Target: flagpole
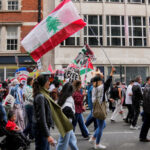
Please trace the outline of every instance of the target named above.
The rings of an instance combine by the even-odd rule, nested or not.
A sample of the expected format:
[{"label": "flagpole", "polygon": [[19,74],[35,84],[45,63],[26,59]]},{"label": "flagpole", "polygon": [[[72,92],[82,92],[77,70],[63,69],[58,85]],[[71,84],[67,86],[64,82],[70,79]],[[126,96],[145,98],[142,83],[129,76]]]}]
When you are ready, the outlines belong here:
[{"label": "flagpole", "polygon": [[18,69],[19,67],[19,62],[18,57],[19,56],[15,55],[15,59],[17,66]]},{"label": "flagpole", "polygon": [[[96,39],[100,45],[101,48],[104,54],[111,66],[112,68],[113,66],[113,65],[110,60],[105,50],[102,46],[98,39],[98,37],[96,37],[96,35],[92,28],[89,26],[89,27],[93,34],[96,38]],[[79,1],[80,5],[80,13],[78,14],[82,15],[81,8],[82,8],[81,5],[81,1]],[[83,14],[83,16],[84,19],[87,23],[87,20],[84,16]],[[74,4],[77,6],[77,4],[75,2]]]}]

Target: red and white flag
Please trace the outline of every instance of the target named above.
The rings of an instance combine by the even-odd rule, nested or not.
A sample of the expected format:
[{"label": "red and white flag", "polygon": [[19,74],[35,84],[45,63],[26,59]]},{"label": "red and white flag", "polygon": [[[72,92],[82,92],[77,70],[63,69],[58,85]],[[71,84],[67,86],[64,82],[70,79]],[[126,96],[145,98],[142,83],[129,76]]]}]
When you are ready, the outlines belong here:
[{"label": "red and white flag", "polygon": [[70,1],[72,0],[64,0],[49,14],[50,15],[41,22],[24,38],[21,43],[25,49],[32,57],[35,61],[37,61],[46,53],[54,48],[63,41],[78,31],[83,28],[86,24],[81,18],[78,14],[77,10],[74,6],[74,4]]}]

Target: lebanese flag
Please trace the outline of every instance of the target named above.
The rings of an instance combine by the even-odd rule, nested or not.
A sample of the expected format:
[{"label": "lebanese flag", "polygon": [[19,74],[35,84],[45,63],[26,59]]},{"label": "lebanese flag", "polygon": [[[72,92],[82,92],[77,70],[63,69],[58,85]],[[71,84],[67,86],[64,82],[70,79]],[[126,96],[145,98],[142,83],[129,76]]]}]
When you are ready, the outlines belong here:
[{"label": "lebanese flag", "polygon": [[46,53],[54,48],[59,44],[72,35],[84,27],[86,24],[81,18],[78,14],[78,13],[71,0],[63,0],[49,15],[48,17],[44,19],[44,20],[34,27],[34,29],[23,39],[21,43],[22,45],[25,49],[32,57],[35,61],[37,61]]}]

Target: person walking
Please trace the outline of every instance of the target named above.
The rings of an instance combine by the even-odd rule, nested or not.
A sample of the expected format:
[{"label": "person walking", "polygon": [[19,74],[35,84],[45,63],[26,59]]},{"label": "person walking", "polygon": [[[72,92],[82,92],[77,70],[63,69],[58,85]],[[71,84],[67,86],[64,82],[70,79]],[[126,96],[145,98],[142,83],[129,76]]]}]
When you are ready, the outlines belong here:
[{"label": "person walking", "polygon": [[134,130],[140,129],[139,128],[137,125],[138,118],[140,113],[140,108],[141,100],[143,100],[143,98],[141,86],[142,80],[141,76],[137,76],[135,79],[135,81],[132,88],[132,94],[133,92],[132,96],[132,100],[133,114],[133,118],[130,128]]},{"label": "person walking", "polygon": [[134,83],[134,80],[131,80],[129,86],[127,87],[126,96],[125,103],[128,110],[127,116],[125,120],[126,123],[130,123],[131,124],[133,116],[132,100],[132,87]]},{"label": "person walking", "polygon": [[29,136],[29,139],[32,140],[34,139],[33,128],[33,122],[32,124],[33,116],[33,89],[32,87],[33,83],[33,79],[32,77],[28,77],[27,80],[27,86],[25,88],[24,94],[25,100],[25,104],[24,102],[25,106],[25,110],[27,118],[27,125],[24,131],[23,131],[26,136],[30,135]]},{"label": "person walking", "polygon": [[112,92],[110,99],[110,101],[114,103],[115,101],[116,105],[115,109],[111,117],[111,122],[115,122],[117,117],[119,114],[124,118],[123,115],[122,107],[122,103],[121,99],[122,101],[122,96],[121,91],[122,93],[120,86],[121,86],[121,82],[117,82],[115,87],[113,91]]},{"label": "person walking", "polygon": [[[75,106],[74,101],[72,96],[73,92],[73,87],[70,83],[66,83],[63,87],[61,92],[59,96],[58,103],[59,106],[61,106],[63,112],[67,117],[70,121],[72,124],[72,120],[73,120],[75,116],[74,117],[75,113]],[[58,143],[56,147],[56,150],[67,150],[69,146],[71,150],[78,150],[77,144],[77,140],[74,132],[73,131],[74,130],[69,131],[65,136],[66,137],[59,136]]]},{"label": "person walking", "polygon": [[15,99],[15,101],[13,109],[15,113],[16,117],[16,122],[17,124],[21,129],[23,131],[25,127],[23,113],[22,105],[21,101],[21,97],[19,89],[19,84],[20,84],[18,80],[16,79],[12,81],[12,87],[10,93]]},{"label": "person walking", "polygon": [[85,109],[83,105],[83,101],[84,97],[85,94],[83,94],[85,93],[81,94],[81,81],[78,80],[74,82],[74,88],[75,92],[73,93],[73,97],[75,104],[75,119],[73,121],[74,130],[75,132],[75,128],[77,124],[78,121],[79,125],[82,135],[84,138],[88,138],[89,136],[89,132],[84,122],[83,111],[84,113]]},{"label": "person walking", "polygon": [[34,102],[33,100],[34,116],[34,122],[35,140],[35,150],[50,150],[50,145],[54,146],[55,145],[54,140],[50,135],[50,128],[53,127],[53,122],[52,117],[51,110],[49,106],[48,102],[44,96],[40,91],[40,87],[42,87],[48,90],[49,88],[49,83],[50,85],[49,79],[49,75],[41,75],[36,79],[35,80],[33,84],[33,94]]},{"label": "person walking", "polygon": [[[106,92],[109,88],[112,81],[112,77],[114,73],[115,69],[116,68],[112,68],[112,70],[110,74],[110,76],[106,82],[104,84],[101,77],[99,76],[94,77],[94,86],[92,92],[92,100],[93,104],[98,98],[99,103],[101,103],[106,100],[105,96]],[[94,149],[106,149],[106,146],[105,146],[100,143],[102,135],[103,135],[103,131],[106,125],[106,124],[105,120],[103,120],[97,119],[97,123],[98,127],[93,135],[89,140],[89,142],[94,142]]]},{"label": "person walking", "polygon": [[90,85],[88,87],[88,95],[87,93],[88,99],[88,107],[90,108],[90,112],[86,119],[85,124],[87,127],[93,122],[94,122],[94,130],[98,129],[97,128],[97,121],[96,120],[93,116],[93,108],[92,97],[93,83],[93,79],[92,77]]},{"label": "person walking", "polygon": [[33,94],[34,100],[33,104],[34,108],[34,117],[33,121],[35,132],[35,144],[36,150],[48,150],[50,149],[49,144],[50,144],[53,146],[55,146],[56,142],[50,135],[50,128],[54,127],[54,122],[56,126],[62,137],[65,137],[66,134],[73,129],[73,127],[69,120],[64,114],[61,109],[61,108],[50,96],[50,92],[48,91],[50,83],[50,74],[48,73],[43,73],[34,81],[33,86]]},{"label": "person walking", "polygon": [[150,76],[148,77],[147,78],[147,83],[144,89],[143,96],[143,101],[144,117],[143,124],[141,130],[139,138],[141,142],[150,142],[150,139],[147,138],[148,133],[150,126]]}]

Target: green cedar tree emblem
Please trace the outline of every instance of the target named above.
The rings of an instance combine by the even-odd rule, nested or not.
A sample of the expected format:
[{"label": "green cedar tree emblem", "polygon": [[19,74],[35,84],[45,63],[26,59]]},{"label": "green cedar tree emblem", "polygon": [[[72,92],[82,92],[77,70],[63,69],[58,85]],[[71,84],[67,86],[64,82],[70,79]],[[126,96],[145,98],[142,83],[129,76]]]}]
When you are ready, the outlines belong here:
[{"label": "green cedar tree emblem", "polygon": [[62,25],[61,24],[61,22],[59,21],[60,20],[55,17],[53,17],[49,16],[46,20],[47,24],[47,28],[48,32],[51,32],[53,29],[54,33],[55,34],[58,30],[58,26]]}]

